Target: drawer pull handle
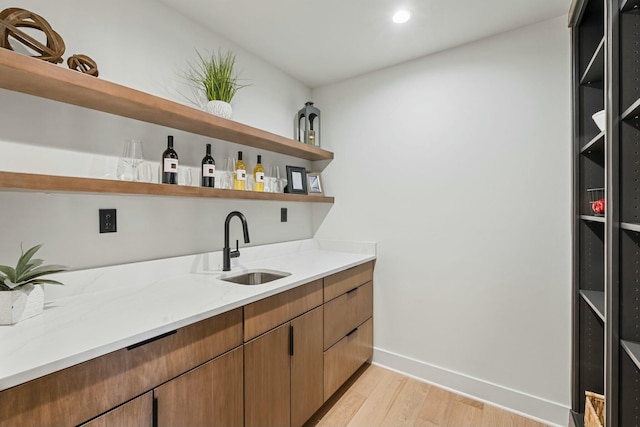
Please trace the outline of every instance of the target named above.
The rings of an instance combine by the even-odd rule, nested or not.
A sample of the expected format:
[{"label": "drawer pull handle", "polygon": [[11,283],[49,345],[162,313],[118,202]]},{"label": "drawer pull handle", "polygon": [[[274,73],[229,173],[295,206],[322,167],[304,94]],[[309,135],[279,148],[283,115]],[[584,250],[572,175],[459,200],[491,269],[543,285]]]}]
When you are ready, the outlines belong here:
[{"label": "drawer pull handle", "polygon": [[348,337],[355,333],[356,331],[357,333],[358,327],[356,327],[356,328],[349,332],[346,336]]},{"label": "drawer pull handle", "polygon": [[158,401],[157,397],[154,396],[152,400],[152,425],[153,427],[157,427],[158,425]]},{"label": "drawer pull handle", "polygon": [[166,337],[177,333],[177,330],[174,330],[146,340],[126,347],[128,351],[129,350],[132,350],[139,347]]},{"label": "drawer pull handle", "polygon": [[357,291],[358,289],[358,287],[354,288],[350,290],[347,292],[346,293],[346,294],[350,294]]}]

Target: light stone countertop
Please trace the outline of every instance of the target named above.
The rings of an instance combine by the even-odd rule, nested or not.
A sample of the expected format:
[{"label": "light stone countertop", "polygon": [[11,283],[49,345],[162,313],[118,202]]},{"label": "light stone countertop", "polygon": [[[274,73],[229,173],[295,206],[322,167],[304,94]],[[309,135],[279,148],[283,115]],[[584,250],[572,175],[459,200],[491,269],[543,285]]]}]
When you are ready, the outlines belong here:
[{"label": "light stone countertop", "polygon": [[[221,269],[222,253],[217,252],[63,273],[54,277],[67,286],[45,286],[45,309],[42,314],[10,326],[0,326],[0,391],[179,328],[377,258],[375,243],[338,242],[311,239],[245,248],[240,247],[241,257],[232,261],[232,271],[223,273]],[[264,269],[288,272],[290,276],[262,285],[247,286],[220,281],[221,274],[233,275],[251,269]]]}]

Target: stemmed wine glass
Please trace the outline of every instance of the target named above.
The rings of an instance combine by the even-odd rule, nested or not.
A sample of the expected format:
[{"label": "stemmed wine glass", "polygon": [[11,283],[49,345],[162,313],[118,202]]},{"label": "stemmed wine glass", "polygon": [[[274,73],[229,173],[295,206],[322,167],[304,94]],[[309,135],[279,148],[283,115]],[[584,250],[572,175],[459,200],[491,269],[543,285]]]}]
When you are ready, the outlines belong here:
[{"label": "stemmed wine glass", "polygon": [[117,174],[118,179],[126,181],[139,181],[139,175],[138,168],[144,161],[143,157],[142,142],[136,139],[130,139],[125,141],[122,153],[118,163]]}]

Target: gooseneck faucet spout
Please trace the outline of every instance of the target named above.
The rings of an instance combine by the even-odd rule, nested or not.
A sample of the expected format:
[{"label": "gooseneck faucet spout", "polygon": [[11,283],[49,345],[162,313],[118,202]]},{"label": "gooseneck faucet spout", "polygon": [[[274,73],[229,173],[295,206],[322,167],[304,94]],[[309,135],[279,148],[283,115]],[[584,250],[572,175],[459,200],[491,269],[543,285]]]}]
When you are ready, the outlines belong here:
[{"label": "gooseneck faucet spout", "polygon": [[245,217],[240,211],[234,211],[229,213],[225,221],[225,230],[224,228],[225,236],[225,245],[223,251],[223,271],[230,271],[231,258],[236,258],[240,256],[238,245],[238,240],[236,240],[236,249],[232,251],[230,247],[229,240],[229,226],[230,222],[233,217],[238,217],[241,221],[243,230],[244,238],[244,243],[250,243],[248,228],[247,222]]}]

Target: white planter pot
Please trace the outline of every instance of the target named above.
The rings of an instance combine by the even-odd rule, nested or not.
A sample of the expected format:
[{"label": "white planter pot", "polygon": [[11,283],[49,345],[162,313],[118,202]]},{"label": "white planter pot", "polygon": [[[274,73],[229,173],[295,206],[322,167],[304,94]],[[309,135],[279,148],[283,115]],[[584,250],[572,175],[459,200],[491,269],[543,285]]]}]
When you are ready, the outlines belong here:
[{"label": "white planter pot", "polygon": [[25,286],[19,290],[9,291],[0,291],[0,325],[9,325],[17,323],[28,318],[42,313],[44,305],[44,292],[43,285],[29,285]]},{"label": "white planter pot", "polygon": [[209,101],[205,106],[205,111],[209,112],[209,113],[229,120],[232,116],[232,108],[230,104],[226,102],[222,101],[215,100],[213,101]]}]

